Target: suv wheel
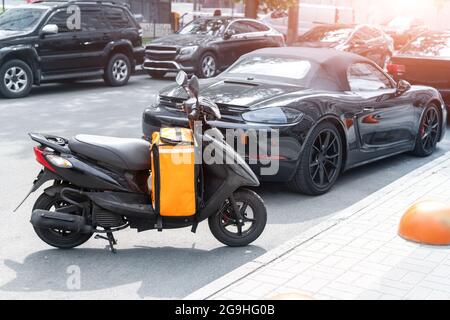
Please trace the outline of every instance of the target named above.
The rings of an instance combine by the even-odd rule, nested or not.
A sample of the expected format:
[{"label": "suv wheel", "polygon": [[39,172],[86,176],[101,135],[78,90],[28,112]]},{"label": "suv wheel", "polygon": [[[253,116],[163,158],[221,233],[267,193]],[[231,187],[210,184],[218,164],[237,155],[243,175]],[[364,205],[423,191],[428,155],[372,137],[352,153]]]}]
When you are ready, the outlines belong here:
[{"label": "suv wheel", "polygon": [[129,58],[123,54],[119,53],[113,55],[110,59],[106,68],[105,71],[104,79],[107,85],[112,86],[122,86],[127,84],[131,74],[131,66]]},{"label": "suv wheel", "polygon": [[5,63],[0,69],[0,92],[4,97],[9,98],[20,98],[24,97],[28,95],[32,87],[33,81],[33,74],[31,68],[24,62],[20,60],[12,60]]},{"label": "suv wheel", "polygon": [[208,52],[204,54],[200,60],[200,64],[198,70],[198,76],[202,78],[208,78],[213,77],[216,75],[218,67],[217,60],[214,54]]}]

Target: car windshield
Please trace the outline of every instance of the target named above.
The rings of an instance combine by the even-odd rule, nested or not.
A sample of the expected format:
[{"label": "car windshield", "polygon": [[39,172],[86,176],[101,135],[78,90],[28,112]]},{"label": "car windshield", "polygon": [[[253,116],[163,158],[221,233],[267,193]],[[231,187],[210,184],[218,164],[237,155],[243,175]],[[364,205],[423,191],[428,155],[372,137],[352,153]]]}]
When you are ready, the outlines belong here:
[{"label": "car windshield", "polygon": [[340,43],[346,41],[350,36],[353,31],[353,28],[346,28],[335,26],[336,27],[330,26],[323,26],[314,28],[300,37],[300,42],[315,42],[336,43]]},{"label": "car windshield", "polygon": [[420,36],[413,40],[407,45],[399,51],[399,55],[409,55],[427,57],[433,57],[450,58],[450,33],[434,33],[430,34],[427,34]]},{"label": "car windshield", "polygon": [[8,10],[2,14],[0,14],[0,30],[17,31],[28,31],[33,29],[39,22],[47,10],[42,8],[14,8]]},{"label": "car windshield", "polygon": [[258,56],[254,56],[245,58],[233,65],[227,72],[229,74],[241,74],[268,77],[276,77],[289,79],[298,81],[305,79],[311,68],[311,64],[310,61],[291,58]]},{"label": "car windshield", "polygon": [[223,32],[226,26],[227,22],[226,20],[218,19],[205,19],[201,18],[193,21],[187,25],[178,32],[180,34],[191,34],[210,35],[214,35],[212,36],[218,35]]}]

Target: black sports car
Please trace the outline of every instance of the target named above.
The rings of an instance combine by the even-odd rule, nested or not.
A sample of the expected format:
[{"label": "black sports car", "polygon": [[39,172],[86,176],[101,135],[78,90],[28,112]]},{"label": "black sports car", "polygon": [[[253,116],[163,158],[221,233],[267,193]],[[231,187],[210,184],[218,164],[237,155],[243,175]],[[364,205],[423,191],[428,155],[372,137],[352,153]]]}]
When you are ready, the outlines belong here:
[{"label": "black sports car", "polygon": [[[342,171],[373,161],[397,154],[410,151],[419,156],[427,156],[434,152],[437,143],[444,136],[446,125],[446,110],[439,92],[431,87],[409,85],[406,81],[396,82],[372,61],[359,56],[330,49],[298,48],[283,48],[261,49],[244,56],[218,77],[202,81],[200,94],[216,102],[222,112],[222,119],[213,125],[222,129],[237,128],[245,130],[256,128],[266,128],[279,131],[279,141],[269,142],[279,144],[279,154],[275,160],[280,162],[277,174],[269,176],[260,176],[261,180],[288,181],[294,190],[313,195],[325,193],[331,188]],[[187,126],[187,120],[180,108],[181,102],[187,98],[185,92],[174,84],[160,92],[159,102],[146,110],[143,115],[143,134],[148,137],[162,126]],[[263,160],[257,155],[246,153],[246,161],[253,159]],[[251,167],[259,174],[262,162]]]},{"label": "black sports car", "polygon": [[298,38],[295,46],[305,47],[326,48],[333,48],[342,51],[351,52],[365,57],[372,60],[383,68],[392,56],[394,49],[393,39],[376,26],[367,25],[333,24],[328,25],[320,25],[313,28]]},{"label": "black sports car", "polygon": [[189,73],[194,73],[203,79],[215,76],[218,72],[228,67],[242,55],[260,48],[285,46],[284,36],[273,28],[253,19],[224,17],[205,17],[194,20],[175,34],[158,39],[150,43],[146,48],[146,59],[143,66],[153,78],[161,78],[168,72],[183,70]]},{"label": "black sports car", "polygon": [[391,62],[388,66],[388,72],[392,75],[394,79],[405,79],[413,84],[428,85],[438,89],[442,95],[447,105],[450,105],[450,31],[427,31],[413,40],[395,54]]}]

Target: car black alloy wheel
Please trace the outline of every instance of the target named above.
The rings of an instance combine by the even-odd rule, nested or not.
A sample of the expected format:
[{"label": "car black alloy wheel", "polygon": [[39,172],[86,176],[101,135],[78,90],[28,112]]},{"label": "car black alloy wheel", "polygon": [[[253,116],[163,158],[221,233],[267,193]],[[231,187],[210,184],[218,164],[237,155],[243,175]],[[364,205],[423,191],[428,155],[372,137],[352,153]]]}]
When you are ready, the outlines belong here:
[{"label": "car black alloy wheel", "polygon": [[341,151],[339,142],[335,132],[328,129],[325,129],[319,133],[312,147],[312,151],[310,154],[310,160],[309,164],[310,170],[310,176],[313,182],[320,188],[327,188],[329,184],[333,182],[335,177],[338,173],[340,156]]},{"label": "car black alloy wheel", "polygon": [[418,136],[416,142],[415,148],[413,153],[418,156],[422,156],[422,157],[431,155],[434,151],[436,147],[439,137],[441,122],[440,116],[437,108],[434,104],[430,104],[425,111],[421,122]]},{"label": "car black alloy wheel", "polygon": [[335,125],[325,120],[313,128],[305,142],[300,157],[300,161],[296,171],[292,179],[288,183],[288,187],[296,192],[315,196],[323,194],[327,192],[332,188],[340,174],[343,164],[343,142],[339,132]]}]

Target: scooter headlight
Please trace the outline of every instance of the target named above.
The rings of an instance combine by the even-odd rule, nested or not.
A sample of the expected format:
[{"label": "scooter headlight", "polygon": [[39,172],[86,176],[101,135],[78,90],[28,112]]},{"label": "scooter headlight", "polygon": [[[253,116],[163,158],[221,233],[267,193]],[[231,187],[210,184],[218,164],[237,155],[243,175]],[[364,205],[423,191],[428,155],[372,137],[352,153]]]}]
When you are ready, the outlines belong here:
[{"label": "scooter headlight", "polygon": [[304,115],[301,111],[294,109],[286,107],[268,107],[270,108],[265,108],[247,112],[241,115],[245,121],[257,123],[272,124],[287,124],[294,123],[298,122],[302,120]]},{"label": "scooter headlight", "polygon": [[72,163],[69,161],[68,160],[56,155],[46,155],[46,159],[53,165],[60,168],[67,168],[65,169],[71,168],[73,167]]}]

